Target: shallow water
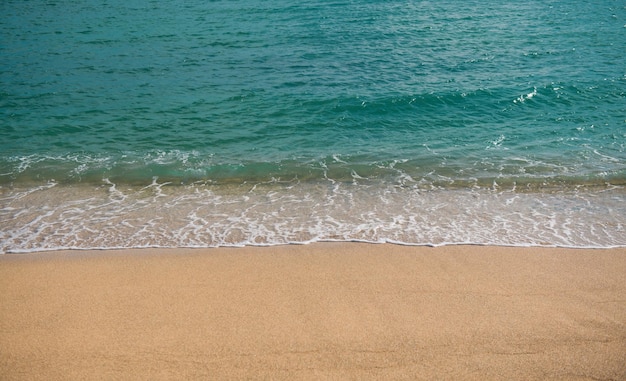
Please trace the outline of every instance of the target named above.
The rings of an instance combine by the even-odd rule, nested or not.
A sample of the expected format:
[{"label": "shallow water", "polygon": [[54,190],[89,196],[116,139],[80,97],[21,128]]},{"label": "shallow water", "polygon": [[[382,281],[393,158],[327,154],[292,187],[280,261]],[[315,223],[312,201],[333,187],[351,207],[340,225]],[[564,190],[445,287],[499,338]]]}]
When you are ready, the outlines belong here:
[{"label": "shallow water", "polygon": [[527,246],[604,247],[623,246],[625,241],[626,191],[623,187],[581,187],[575,190],[529,191],[502,187],[449,189],[374,183],[356,179],[352,182],[337,182],[330,179],[325,182],[305,183],[299,182],[245,183],[232,186],[199,184],[182,186],[154,183],[146,187],[117,186],[112,183],[97,187],[48,185],[39,189],[12,190],[3,194],[1,215],[5,227],[0,234],[1,250],[7,252],[58,249],[150,247],[197,247],[263,245],[339,241],[387,242],[414,245],[477,244]]}]

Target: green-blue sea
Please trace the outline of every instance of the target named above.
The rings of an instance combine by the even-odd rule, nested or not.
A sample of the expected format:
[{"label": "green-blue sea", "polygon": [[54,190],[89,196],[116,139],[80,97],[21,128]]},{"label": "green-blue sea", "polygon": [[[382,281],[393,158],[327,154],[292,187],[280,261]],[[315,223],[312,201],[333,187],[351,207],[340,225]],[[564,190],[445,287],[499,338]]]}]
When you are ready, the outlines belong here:
[{"label": "green-blue sea", "polygon": [[271,245],[325,241],[390,242],[411,245],[484,244],[523,246],[605,247],[626,246],[626,9],[623,1],[536,0],[516,1],[488,0],[337,0],[300,2],[247,0],[181,1],[133,0],[34,1],[6,0],[0,1],[0,253],[62,249]]}]

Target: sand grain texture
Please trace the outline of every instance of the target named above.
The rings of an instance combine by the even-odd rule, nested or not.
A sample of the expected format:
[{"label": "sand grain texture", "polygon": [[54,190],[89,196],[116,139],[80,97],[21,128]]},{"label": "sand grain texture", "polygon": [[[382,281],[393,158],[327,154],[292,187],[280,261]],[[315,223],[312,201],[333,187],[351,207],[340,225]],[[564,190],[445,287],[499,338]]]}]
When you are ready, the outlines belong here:
[{"label": "sand grain texture", "polygon": [[626,380],[626,249],[600,250],[455,246],[438,248],[348,243],[326,243],[301,246],[229,249],[155,249],[120,251],[38,253],[0,256],[0,380],[129,379],[261,379],[534,380]]}]

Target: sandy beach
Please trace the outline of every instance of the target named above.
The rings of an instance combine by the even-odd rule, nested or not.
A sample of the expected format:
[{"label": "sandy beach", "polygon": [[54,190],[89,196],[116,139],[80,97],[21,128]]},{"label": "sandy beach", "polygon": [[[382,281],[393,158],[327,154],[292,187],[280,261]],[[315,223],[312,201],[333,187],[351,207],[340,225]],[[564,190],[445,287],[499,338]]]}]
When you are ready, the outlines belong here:
[{"label": "sandy beach", "polygon": [[299,246],[204,249],[163,249],[55,252],[0,255],[0,378],[4,380],[177,379],[229,380],[240,379],[529,380],[626,380],[626,249],[587,250],[581,249],[515,248],[474,246],[416,247],[351,243],[323,243]]}]

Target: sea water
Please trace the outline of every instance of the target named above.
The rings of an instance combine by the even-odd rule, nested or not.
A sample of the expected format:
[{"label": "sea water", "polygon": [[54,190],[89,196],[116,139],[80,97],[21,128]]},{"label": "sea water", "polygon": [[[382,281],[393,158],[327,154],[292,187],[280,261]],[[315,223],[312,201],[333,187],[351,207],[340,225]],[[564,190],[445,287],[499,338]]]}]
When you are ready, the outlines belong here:
[{"label": "sea water", "polygon": [[249,0],[172,2],[140,0],[30,1],[4,0],[0,8],[0,252],[22,252],[68,248],[197,247],[261,245],[331,241],[390,242],[415,245],[478,244],[596,247],[626,246],[626,7],[620,1],[409,1],[356,0],[295,2]]}]

